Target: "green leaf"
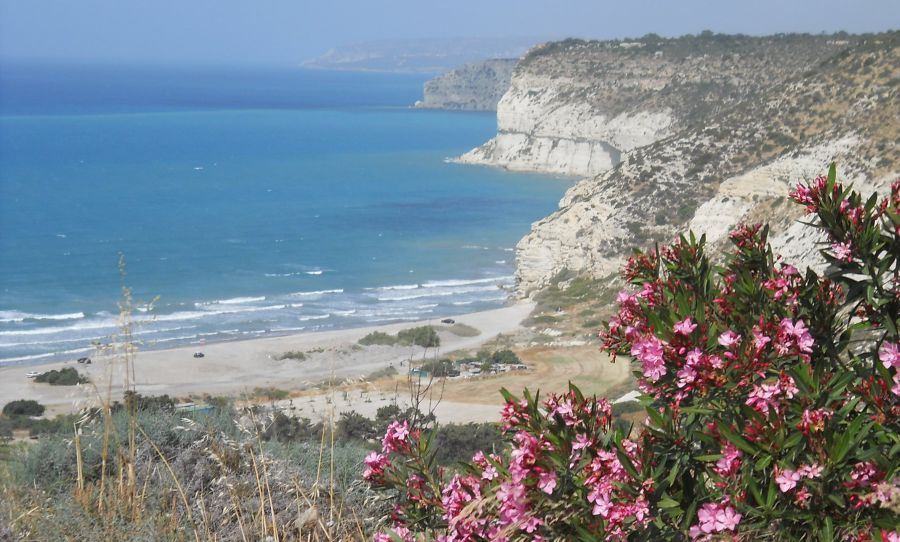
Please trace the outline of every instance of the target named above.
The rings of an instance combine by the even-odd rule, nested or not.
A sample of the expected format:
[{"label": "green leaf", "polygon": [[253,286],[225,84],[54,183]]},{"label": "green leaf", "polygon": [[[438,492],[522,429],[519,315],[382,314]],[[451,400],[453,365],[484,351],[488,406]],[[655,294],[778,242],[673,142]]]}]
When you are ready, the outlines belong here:
[{"label": "green leaf", "polygon": [[754,477],[748,477],[748,486],[751,493],[759,506],[761,507],[765,506],[765,502],[761,494],[760,490],[756,481]]},{"label": "green leaf", "polygon": [[703,455],[693,458],[698,461],[705,462],[710,462],[717,461],[723,457],[723,454],[711,454],[707,455]]},{"label": "green leaf", "polygon": [[726,427],[720,426],[718,430],[720,434],[736,447],[747,453],[752,455],[756,453],[757,449],[753,446],[741,436],[734,433]]},{"label": "green leaf", "polygon": [[777,491],[776,484],[773,478],[770,482],[768,488],[765,507],[768,510],[772,510],[774,506],[775,500],[777,496]]},{"label": "green leaf", "polygon": [[833,542],[834,538],[834,529],[833,522],[831,518],[825,515],[823,528],[819,535],[819,540],[822,542]]},{"label": "green leaf", "polygon": [[754,470],[760,471],[764,470],[772,463],[773,459],[773,455],[764,455],[758,460],[756,462],[754,466]]},{"label": "green leaf", "polygon": [[658,507],[665,509],[679,507],[680,503],[676,501],[665,495],[664,495],[657,504]]}]

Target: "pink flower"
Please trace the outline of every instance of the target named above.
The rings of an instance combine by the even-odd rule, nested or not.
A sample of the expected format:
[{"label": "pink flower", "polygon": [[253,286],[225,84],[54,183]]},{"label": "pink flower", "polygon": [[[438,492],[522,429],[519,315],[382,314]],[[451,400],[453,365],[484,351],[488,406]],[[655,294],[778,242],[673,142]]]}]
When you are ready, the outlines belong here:
[{"label": "pink flower", "polygon": [[368,481],[377,481],[381,479],[384,473],[384,468],[390,463],[387,456],[376,452],[371,452],[365,457],[364,462],[366,466],[363,474],[363,478]]},{"label": "pink flower", "polygon": [[798,468],[797,473],[800,476],[811,479],[818,478],[820,477],[823,470],[823,467],[817,463],[813,463],[809,465],[802,465]]},{"label": "pink flower", "polygon": [[409,445],[407,439],[410,434],[408,421],[405,420],[401,423],[397,421],[392,422],[388,427],[382,441],[383,451],[388,453],[407,449]]},{"label": "pink flower", "polygon": [[837,259],[850,263],[853,261],[852,250],[852,244],[848,241],[843,243],[832,243],[831,248],[832,252]]},{"label": "pink flower", "polygon": [[538,480],[537,487],[545,493],[549,495],[552,494],[557,484],[557,477],[555,472],[551,471],[549,472],[545,472],[540,474]]},{"label": "pink flower", "polygon": [[805,353],[811,353],[814,341],[807,327],[802,319],[795,322],[788,318],[784,318],[779,325],[779,343],[782,344],[793,342],[799,351]]},{"label": "pink flower", "polygon": [[631,350],[631,355],[638,359],[643,364],[643,373],[645,377],[654,382],[658,381],[660,377],[666,374],[667,370],[664,363],[663,352],[663,343],[653,336],[648,336],[634,343]]},{"label": "pink flower", "polygon": [[879,358],[884,365],[888,368],[894,368],[900,370],[900,349],[896,343],[884,342],[878,353]]},{"label": "pink flower", "polygon": [[715,470],[717,474],[724,477],[734,474],[740,466],[742,453],[741,451],[729,443],[722,450],[723,457],[716,462]]},{"label": "pink flower", "polygon": [[575,441],[572,445],[572,450],[580,450],[586,448],[591,445],[591,439],[585,434],[580,433],[576,435]]},{"label": "pink flower", "polygon": [[754,345],[757,351],[761,351],[772,339],[764,334],[762,332],[758,326],[754,326],[753,333]]},{"label": "pink flower", "polygon": [[801,474],[797,471],[786,469],[779,472],[776,467],[776,473],[778,473],[775,480],[778,485],[780,490],[785,493],[795,488],[801,478]]},{"label": "pink flower", "polygon": [[730,348],[739,344],[741,340],[741,336],[733,331],[729,330],[721,334],[718,339],[718,343],[724,347]]},{"label": "pink flower", "polygon": [[692,526],[689,531],[691,538],[698,538],[718,532],[726,531],[735,531],[742,517],[731,505],[725,501],[721,503],[707,503],[703,505],[697,513],[698,523]]},{"label": "pink flower", "polygon": [[689,317],[676,323],[673,327],[675,333],[680,334],[684,336],[688,336],[699,326],[691,321],[693,320]]}]

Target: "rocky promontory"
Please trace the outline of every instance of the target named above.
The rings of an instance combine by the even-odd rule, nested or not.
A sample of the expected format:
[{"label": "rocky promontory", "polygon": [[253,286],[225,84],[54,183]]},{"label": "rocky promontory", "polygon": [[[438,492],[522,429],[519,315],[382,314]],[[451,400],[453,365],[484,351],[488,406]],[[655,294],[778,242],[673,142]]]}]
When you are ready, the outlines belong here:
[{"label": "rocky promontory", "polygon": [[476,111],[493,111],[497,109],[497,104],[509,88],[513,70],[518,59],[492,59],[459,67],[426,82],[424,86],[423,99],[414,105],[419,108]]}]

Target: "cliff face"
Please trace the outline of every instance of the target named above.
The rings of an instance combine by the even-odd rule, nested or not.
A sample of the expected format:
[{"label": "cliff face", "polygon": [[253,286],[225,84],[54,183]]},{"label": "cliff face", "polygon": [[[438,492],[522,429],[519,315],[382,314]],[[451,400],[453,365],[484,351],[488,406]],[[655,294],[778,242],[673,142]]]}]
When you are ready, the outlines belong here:
[{"label": "cliff face", "polygon": [[518,59],[493,59],[474,64],[470,64],[457,68],[426,82],[424,88],[423,99],[415,104],[418,108],[478,111],[493,111],[497,109],[497,104],[509,88],[513,69]]},{"label": "cliff face", "polygon": [[[531,108],[538,98],[523,99],[523,82],[535,86],[534,65],[517,68],[512,88],[500,105],[516,100],[522,115],[501,117],[501,125],[516,129],[500,133],[494,142],[476,152],[492,164],[510,160],[510,167],[550,169],[530,153],[535,141],[561,136],[548,128],[550,118],[564,140],[588,133],[595,137],[605,130],[603,141],[624,151],[618,166],[579,181],[564,197],[557,212],[536,223],[517,248],[519,293],[526,295],[547,285],[564,270],[601,277],[617,273],[632,247],[667,241],[690,228],[706,235],[713,248],[727,244],[727,232],[739,222],[770,222],[775,250],[801,266],[811,262],[819,249],[815,230],[795,222],[803,211],[785,198],[790,187],[825,171],[829,162],[837,161],[840,178],[865,192],[884,190],[898,175],[900,120],[897,82],[900,78],[900,32],[829,44],[822,38],[821,46],[801,48],[800,61],[785,52],[769,75],[758,75],[766,84],[750,81],[753,69],[732,70],[728,83],[703,86],[706,96],[724,96],[721,100],[677,103],[688,94],[672,86],[673,79],[693,79],[695,74],[687,70],[665,77],[666,85],[650,86],[650,78],[642,78],[646,91],[622,98],[617,108],[605,97],[608,122],[583,125],[579,113],[598,110],[575,100],[554,110]],[[558,71],[577,58],[568,52],[552,63],[549,54],[541,63]],[[498,156],[498,149],[506,149],[502,141],[518,138],[532,146]],[[547,93],[559,93],[560,80],[548,72],[541,77]],[[611,122],[658,114],[657,122]],[[722,81],[713,71],[703,71],[702,81]],[[748,87],[734,94],[723,91],[742,81]],[[581,96],[606,94],[586,87]],[[576,162],[570,154],[553,167]],[[605,167],[591,158],[587,169]],[[529,136],[515,135],[521,129],[531,129]],[[557,115],[566,110],[568,122]]]},{"label": "cliff face", "polygon": [[500,100],[497,110],[498,135],[486,144],[460,157],[461,162],[495,165],[517,170],[531,170],[582,176],[595,175],[615,167],[622,154],[670,136],[712,114],[728,108],[797,73],[803,73],[818,62],[846,47],[849,41],[820,36],[781,36],[761,38],[716,35],[673,39],[649,37],[633,42],[588,42],[572,40],[541,45],[531,50],[515,68],[509,91]]}]

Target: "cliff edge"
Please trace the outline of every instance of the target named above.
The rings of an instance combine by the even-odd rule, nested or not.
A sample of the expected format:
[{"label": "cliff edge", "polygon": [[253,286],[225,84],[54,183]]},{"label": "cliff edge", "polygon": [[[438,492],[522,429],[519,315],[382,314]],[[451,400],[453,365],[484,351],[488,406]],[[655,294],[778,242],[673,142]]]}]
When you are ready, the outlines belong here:
[{"label": "cliff edge", "polygon": [[689,228],[708,235],[709,243],[725,245],[728,230],[739,222],[772,222],[774,249],[797,263],[805,265],[820,247],[814,230],[795,222],[803,211],[785,200],[789,187],[824,171],[830,161],[837,161],[840,175],[865,192],[884,190],[898,175],[897,163],[900,132],[898,32],[864,36],[785,36],[766,38],[715,38],[729,46],[715,54],[678,52],[672,44],[652,53],[646,46],[622,50],[607,43],[566,42],[534,50],[515,70],[512,87],[499,104],[497,138],[463,158],[467,161],[525,169],[589,175],[567,192],[555,213],[537,222],[517,246],[517,278],[520,295],[528,295],[550,284],[564,272],[606,277],[616,273],[632,249],[667,240]]},{"label": "cliff edge", "polygon": [[814,65],[850,45],[850,40],[828,36],[782,35],[763,38],[710,34],[669,39],[652,35],[633,41],[585,41],[573,39],[543,44],[531,49],[515,68],[510,87],[497,106],[497,136],[461,157],[460,162],[493,165],[513,169],[582,176],[596,175],[614,167],[624,153],[651,144],[729,108]]}]

